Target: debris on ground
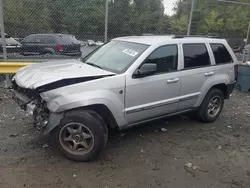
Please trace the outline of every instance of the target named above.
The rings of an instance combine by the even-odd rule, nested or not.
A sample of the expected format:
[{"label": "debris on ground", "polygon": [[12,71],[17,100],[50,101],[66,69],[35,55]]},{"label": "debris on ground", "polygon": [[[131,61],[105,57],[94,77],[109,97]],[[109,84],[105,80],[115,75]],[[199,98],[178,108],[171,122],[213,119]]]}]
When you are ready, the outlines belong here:
[{"label": "debris on ground", "polygon": [[145,138],[141,135],[139,136],[143,139]]},{"label": "debris on ground", "polygon": [[169,131],[165,128],[164,128],[159,129],[163,132],[166,132]]},{"label": "debris on ground", "polygon": [[185,167],[192,168],[194,170],[198,169],[200,167],[196,166],[195,166],[191,163],[187,163],[186,162]]},{"label": "debris on ground", "polygon": [[13,133],[15,134],[11,134],[8,136],[14,138],[18,136],[18,133]]},{"label": "debris on ground", "polygon": [[43,144],[43,146],[41,147],[45,148],[49,148],[49,145],[47,144]]},{"label": "debris on ground", "polygon": [[185,166],[189,168],[192,168],[193,164],[191,163],[186,163]]},{"label": "debris on ground", "polygon": [[73,174],[73,178],[76,178],[76,174]]}]

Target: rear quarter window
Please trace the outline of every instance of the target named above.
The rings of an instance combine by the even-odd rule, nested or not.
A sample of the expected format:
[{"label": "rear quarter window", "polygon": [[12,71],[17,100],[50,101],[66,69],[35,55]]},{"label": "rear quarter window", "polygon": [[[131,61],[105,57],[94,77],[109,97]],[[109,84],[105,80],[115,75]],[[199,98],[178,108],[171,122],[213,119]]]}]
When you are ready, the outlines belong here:
[{"label": "rear quarter window", "polygon": [[233,60],[231,56],[226,47],[222,44],[210,44],[211,47],[214,55],[216,64],[222,64],[233,63]]},{"label": "rear quarter window", "polygon": [[199,44],[183,44],[184,62],[184,69],[189,69],[199,67],[207,66],[211,65],[210,58],[208,52],[208,51],[205,44],[201,43]]},{"label": "rear quarter window", "polygon": [[64,41],[62,42],[66,44],[71,44],[78,43],[78,41],[74,36],[70,35],[59,35],[59,38],[62,40],[60,41]]}]

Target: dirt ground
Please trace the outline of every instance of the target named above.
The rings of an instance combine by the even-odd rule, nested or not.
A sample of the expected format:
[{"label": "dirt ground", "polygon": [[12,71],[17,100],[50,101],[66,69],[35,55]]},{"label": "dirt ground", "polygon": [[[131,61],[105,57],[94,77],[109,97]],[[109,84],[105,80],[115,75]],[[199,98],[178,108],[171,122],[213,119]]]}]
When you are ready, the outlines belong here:
[{"label": "dirt ground", "polygon": [[177,117],[156,122],[129,130],[109,139],[106,149],[97,161],[89,163],[78,163],[69,161],[60,155],[52,143],[51,137],[41,137],[39,133],[33,129],[31,117],[22,112],[11,99],[11,91],[0,90],[0,188],[20,188],[24,187],[39,188],[62,188],[66,187],[79,188],[114,188],[118,187],[133,188],[163,187],[168,188],[250,188],[250,94],[235,91],[231,100],[225,102],[225,107],[221,116],[217,121],[211,124],[205,124],[183,117]]}]

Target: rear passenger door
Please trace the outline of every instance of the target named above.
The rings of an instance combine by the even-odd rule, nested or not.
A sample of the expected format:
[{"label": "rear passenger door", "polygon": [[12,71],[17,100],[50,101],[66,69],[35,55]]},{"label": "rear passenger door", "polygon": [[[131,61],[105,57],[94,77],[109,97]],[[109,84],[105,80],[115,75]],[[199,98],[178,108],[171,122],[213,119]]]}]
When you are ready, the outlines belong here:
[{"label": "rear passenger door", "polygon": [[195,107],[197,102],[198,102],[199,97],[203,94],[202,92],[202,88],[207,79],[212,78],[214,74],[213,70],[214,68],[211,64],[210,56],[208,51],[209,47],[208,44],[202,43],[187,43],[182,45],[183,56],[182,63],[182,76],[180,77],[181,85],[180,97],[179,101],[179,105],[178,109],[179,111],[189,109]]},{"label": "rear passenger door", "polygon": [[38,35],[36,38],[36,46],[35,50],[38,54],[42,54],[46,53],[46,49],[50,47],[50,45],[48,43],[48,36],[44,35]]}]

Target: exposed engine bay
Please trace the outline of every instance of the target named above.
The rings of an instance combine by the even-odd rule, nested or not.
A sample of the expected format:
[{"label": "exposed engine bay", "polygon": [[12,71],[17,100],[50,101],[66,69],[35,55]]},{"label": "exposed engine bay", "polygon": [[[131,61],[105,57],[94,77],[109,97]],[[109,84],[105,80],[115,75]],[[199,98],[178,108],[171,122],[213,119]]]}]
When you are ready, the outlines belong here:
[{"label": "exposed engine bay", "polygon": [[39,130],[47,126],[50,112],[47,107],[46,104],[46,103],[40,96],[38,91],[37,90],[27,89],[22,88],[18,86],[14,80],[13,81],[12,83],[14,91],[13,98],[19,105],[21,108],[22,109],[26,111],[30,114],[33,115],[34,127]]}]

